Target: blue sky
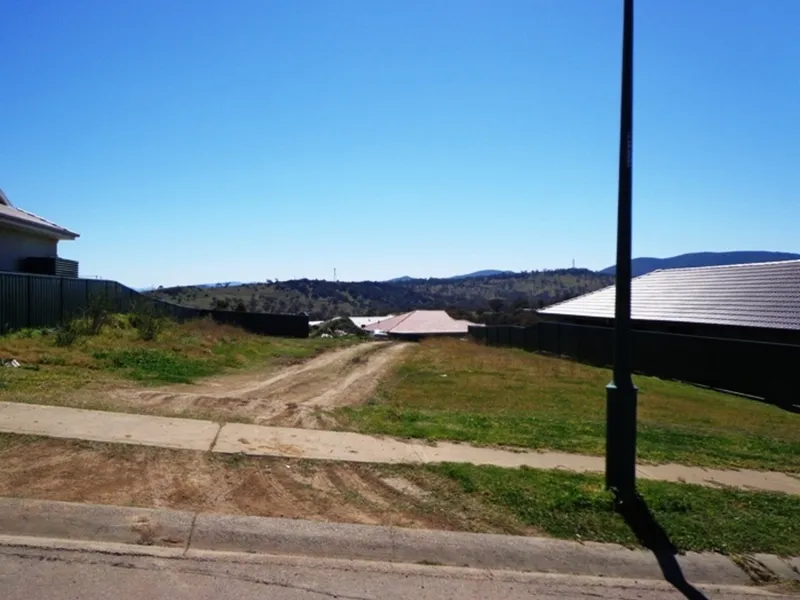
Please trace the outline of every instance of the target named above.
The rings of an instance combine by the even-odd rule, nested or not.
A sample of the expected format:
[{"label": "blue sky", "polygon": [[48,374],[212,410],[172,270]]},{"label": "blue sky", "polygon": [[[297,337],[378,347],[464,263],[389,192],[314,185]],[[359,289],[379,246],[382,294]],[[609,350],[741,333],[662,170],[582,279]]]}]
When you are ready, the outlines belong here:
[{"label": "blue sky", "polygon": [[[609,266],[614,259],[622,0],[402,0],[236,0],[213,2],[206,0],[0,0],[0,38],[3,42],[0,107],[0,186],[15,204],[80,232],[80,240],[61,244],[61,255],[81,261],[81,271],[137,286],[235,280],[318,278],[381,279],[402,275],[443,276],[485,268],[526,269]],[[800,37],[798,0],[638,0],[636,7],[634,154],[634,254],[654,256],[738,249],[800,251]]]}]

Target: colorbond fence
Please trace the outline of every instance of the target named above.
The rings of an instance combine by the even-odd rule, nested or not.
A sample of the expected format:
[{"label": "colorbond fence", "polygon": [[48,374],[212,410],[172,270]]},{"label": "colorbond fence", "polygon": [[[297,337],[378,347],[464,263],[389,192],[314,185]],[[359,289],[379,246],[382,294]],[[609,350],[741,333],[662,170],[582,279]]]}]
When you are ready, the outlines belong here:
[{"label": "colorbond fence", "polygon": [[[794,371],[800,363],[800,346],[783,344],[633,330],[632,335],[632,356],[633,370],[637,373],[692,383],[754,396],[794,410],[800,409],[800,397]],[[613,364],[613,330],[609,328],[549,322],[541,322],[531,327],[504,326],[470,327],[470,337],[492,346],[506,346],[564,356],[584,363],[608,367]]]},{"label": "colorbond fence", "polygon": [[103,299],[110,311],[128,313],[138,304],[143,303],[170,317],[180,321],[211,316],[215,321],[238,326],[257,334],[290,337],[309,337],[308,316],[209,310],[185,307],[150,298],[117,282],[104,280],[65,278],[52,276],[9,273],[0,273],[0,334],[23,328],[54,327],[84,312],[95,299]]}]

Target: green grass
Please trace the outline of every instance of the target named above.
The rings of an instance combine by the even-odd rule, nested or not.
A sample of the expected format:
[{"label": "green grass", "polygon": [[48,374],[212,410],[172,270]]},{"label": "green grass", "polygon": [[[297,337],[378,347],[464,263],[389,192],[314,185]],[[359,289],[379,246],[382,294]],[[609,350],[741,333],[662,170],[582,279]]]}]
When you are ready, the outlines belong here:
[{"label": "green grass", "polygon": [[99,360],[105,361],[114,369],[121,369],[125,375],[132,379],[147,382],[170,383],[189,383],[200,377],[212,375],[217,371],[218,367],[212,362],[189,358],[157,349],[137,349],[135,350],[121,350],[106,352],[95,352],[94,357]]},{"label": "green grass", "polygon": [[[338,415],[344,426],[363,432],[435,440],[452,440],[491,445],[504,445],[598,455],[605,453],[605,386],[611,379],[610,371],[557,358],[451,340],[431,340],[419,345],[380,387],[374,399],[366,406],[341,409]],[[635,377],[639,392],[639,421],[638,456],[643,461],[668,462],[715,467],[748,468],[800,472],[800,415],[747,399],[650,377]]]},{"label": "green grass", "polygon": [[[615,543],[631,546],[640,545],[626,522],[614,511],[611,495],[603,490],[602,476],[526,469],[512,469],[464,464],[441,464],[406,468],[409,478],[420,468],[455,485],[439,485],[437,502],[445,503],[455,512],[467,503],[506,513],[525,527],[556,538]],[[694,485],[644,481],[639,484],[640,492],[653,515],[676,547],[683,551],[711,551],[729,554],[762,552],[794,556],[800,554],[800,498],[791,495],[707,488]]]}]

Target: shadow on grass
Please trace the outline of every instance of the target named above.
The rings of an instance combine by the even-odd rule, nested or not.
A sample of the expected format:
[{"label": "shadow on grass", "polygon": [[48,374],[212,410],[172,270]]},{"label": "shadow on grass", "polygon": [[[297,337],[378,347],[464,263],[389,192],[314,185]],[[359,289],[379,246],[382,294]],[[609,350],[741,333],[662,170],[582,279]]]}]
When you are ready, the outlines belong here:
[{"label": "shadow on grass", "polygon": [[642,497],[636,494],[630,499],[617,498],[616,509],[636,536],[641,544],[653,552],[666,581],[671,584],[689,600],[709,600],[707,596],[687,581],[676,558],[678,551],[664,530],[655,519]]}]

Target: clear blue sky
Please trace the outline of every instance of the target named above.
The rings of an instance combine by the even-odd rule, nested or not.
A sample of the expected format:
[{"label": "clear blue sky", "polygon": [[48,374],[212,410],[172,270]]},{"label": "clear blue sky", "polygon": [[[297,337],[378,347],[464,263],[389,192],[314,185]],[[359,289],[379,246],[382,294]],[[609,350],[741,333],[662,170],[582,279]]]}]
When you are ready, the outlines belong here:
[{"label": "clear blue sky", "polygon": [[[0,5],[0,83],[0,187],[19,206],[80,232],[80,240],[61,244],[61,255],[81,261],[81,272],[141,286],[240,280],[331,278],[335,266],[341,279],[383,279],[401,275],[442,276],[485,268],[532,269],[578,266],[603,269],[614,261],[622,0],[360,0],[69,0],[1,0]],[[654,256],[734,249],[800,251],[800,3],[796,0],[637,0],[636,12],[634,156],[634,254]]]}]

